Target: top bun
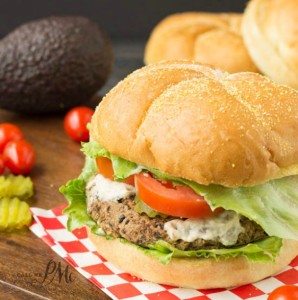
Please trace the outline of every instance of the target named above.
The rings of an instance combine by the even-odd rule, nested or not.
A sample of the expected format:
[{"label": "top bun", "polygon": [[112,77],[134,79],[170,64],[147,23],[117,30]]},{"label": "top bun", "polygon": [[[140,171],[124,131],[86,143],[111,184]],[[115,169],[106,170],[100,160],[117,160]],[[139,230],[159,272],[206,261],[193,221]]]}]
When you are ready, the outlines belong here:
[{"label": "top bun", "polygon": [[243,71],[247,71],[258,72],[257,68],[251,59],[245,46],[241,34],[242,14],[230,13],[213,13],[190,12],[171,15],[160,22],[154,29],[151,34],[145,49],[145,55],[144,60],[146,64],[155,63],[163,60],[182,59],[195,60],[201,63],[206,63],[222,69],[231,73]]},{"label": "top bun", "polygon": [[156,168],[166,173],[207,185],[212,183],[230,187],[255,185],[275,178],[298,173],[298,92],[288,87],[275,84],[267,78],[256,73],[240,73],[231,75],[210,67],[187,61],[171,61],[147,66],[134,72],[110,91],[97,108],[93,116],[90,129],[92,138],[113,154],[148,167]]},{"label": "top bun", "polygon": [[255,63],[261,71],[263,73],[275,81],[279,83],[288,85],[298,90],[298,0],[251,0],[244,13],[243,26],[243,37],[250,54]]}]

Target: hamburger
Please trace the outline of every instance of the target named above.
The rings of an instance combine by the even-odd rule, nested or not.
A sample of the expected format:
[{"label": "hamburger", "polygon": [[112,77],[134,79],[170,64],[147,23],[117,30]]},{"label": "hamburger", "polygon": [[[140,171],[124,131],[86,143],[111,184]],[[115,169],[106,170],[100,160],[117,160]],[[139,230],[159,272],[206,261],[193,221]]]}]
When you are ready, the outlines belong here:
[{"label": "hamburger", "polygon": [[110,91],[98,106],[92,118],[90,126],[90,142],[83,144],[82,149],[86,156],[86,163],[80,176],[68,182],[61,190],[69,201],[69,205],[64,212],[69,214],[67,227],[71,230],[87,225],[89,236],[101,255],[116,266],[133,275],[148,281],[183,287],[203,289],[238,286],[260,280],[281,270],[298,254],[298,92],[288,87],[279,85],[256,73],[237,73],[231,75],[220,70],[192,62],[173,61],[149,65],[131,74]]}]

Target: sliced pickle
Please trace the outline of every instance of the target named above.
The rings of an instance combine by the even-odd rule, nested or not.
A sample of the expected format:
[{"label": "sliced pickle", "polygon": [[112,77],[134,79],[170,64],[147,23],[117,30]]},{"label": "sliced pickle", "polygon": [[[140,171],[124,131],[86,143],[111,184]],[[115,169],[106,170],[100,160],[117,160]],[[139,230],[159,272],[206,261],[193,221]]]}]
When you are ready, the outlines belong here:
[{"label": "sliced pickle", "polygon": [[11,175],[6,176],[8,177],[0,176],[0,198],[5,197],[11,198],[16,197],[20,199],[24,200],[31,197],[33,194],[33,184],[30,178],[31,177],[25,177],[21,175],[17,176]]},{"label": "sliced pickle", "polygon": [[4,197],[0,199],[0,231],[10,231],[16,229],[20,229],[24,226],[29,226],[31,222],[32,218],[31,213],[29,209],[29,205],[25,202],[15,197],[13,198]]}]

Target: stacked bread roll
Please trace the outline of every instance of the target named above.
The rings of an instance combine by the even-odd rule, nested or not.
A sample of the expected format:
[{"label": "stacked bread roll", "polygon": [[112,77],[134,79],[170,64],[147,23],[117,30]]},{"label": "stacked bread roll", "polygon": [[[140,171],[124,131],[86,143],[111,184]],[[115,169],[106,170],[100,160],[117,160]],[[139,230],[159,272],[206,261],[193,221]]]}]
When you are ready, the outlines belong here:
[{"label": "stacked bread roll", "polygon": [[257,68],[251,59],[245,46],[241,34],[242,14],[218,14],[194,12],[182,13],[169,16],[160,22],[153,31],[150,37],[146,47],[144,60],[146,64],[155,63],[162,60],[181,59],[194,60],[199,62],[213,65],[231,73],[246,71],[257,72]]},{"label": "stacked bread roll", "polygon": [[146,64],[155,63],[162,60],[182,59],[193,60],[220,68],[231,73],[245,71],[262,73],[278,83],[284,84],[297,89],[298,85],[298,0],[250,0],[243,14],[227,13],[223,14],[195,12],[191,13],[182,13],[169,16],[160,22],[153,30],[146,46],[144,60]]},{"label": "stacked bread roll", "polygon": [[298,0],[252,0],[248,5],[244,14],[242,30],[244,40],[247,48],[252,58],[262,73],[279,83],[288,85],[298,90]]}]

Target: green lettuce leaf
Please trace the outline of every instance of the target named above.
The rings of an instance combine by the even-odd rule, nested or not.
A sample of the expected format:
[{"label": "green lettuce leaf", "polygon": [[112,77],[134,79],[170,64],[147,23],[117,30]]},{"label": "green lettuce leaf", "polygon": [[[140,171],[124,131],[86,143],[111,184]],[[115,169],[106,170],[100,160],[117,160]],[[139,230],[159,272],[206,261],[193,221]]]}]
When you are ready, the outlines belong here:
[{"label": "green lettuce leaf", "polygon": [[153,256],[157,258],[164,264],[170,263],[171,258],[175,257],[180,258],[213,258],[217,260],[225,258],[232,258],[238,256],[245,256],[248,260],[252,261],[265,262],[274,261],[278,254],[282,245],[282,240],[276,237],[269,237],[260,241],[252,243],[242,246],[233,248],[196,250],[186,251],[180,250],[176,248],[168,243],[164,241],[160,240],[156,243],[152,245],[148,249],[138,246],[139,249],[149,255]]},{"label": "green lettuce leaf", "polygon": [[85,181],[83,182],[87,182],[91,177],[97,173],[97,168],[95,159],[91,157],[87,156],[86,155],[85,162],[85,163],[82,171],[80,175],[79,174],[79,179]]},{"label": "green lettuce leaf", "polygon": [[82,143],[82,147],[81,151],[87,156],[91,157],[92,158],[101,157],[101,156],[109,158],[111,157],[111,154],[100,145],[91,139],[89,140],[91,141],[84,143]]},{"label": "green lettuce leaf", "polygon": [[104,235],[103,230],[99,228],[96,222],[87,214],[87,210],[85,189],[86,183],[92,175],[94,175],[96,171],[96,167],[95,160],[87,156],[84,168],[79,178],[71,180],[64,186],[60,187],[59,191],[64,194],[69,204],[67,208],[63,212],[69,215],[67,223],[67,228],[69,231],[86,226],[90,227],[92,232],[100,235]]},{"label": "green lettuce leaf", "polygon": [[93,158],[100,157],[102,156],[111,159],[113,167],[114,173],[114,179],[117,181],[122,181],[124,180],[131,175],[138,173],[142,171],[143,167],[138,165],[137,164],[111,154],[107,151],[101,146],[92,140],[87,143],[84,143],[83,146],[82,150],[85,154],[85,155],[89,156]]},{"label": "green lettuce leaf", "polygon": [[204,196],[207,201],[212,208],[222,207],[226,209],[235,211],[245,216],[259,224],[269,236],[276,236],[281,238],[298,240],[298,176],[290,176],[267,182],[263,184],[251,187],[240,187],[235,189],[227,188],[221,186],[215,185],[206,186],[198,185],[192,182],[188,184],[191,187],[198,193]]}]

